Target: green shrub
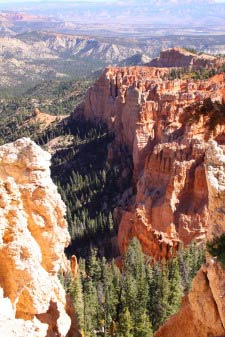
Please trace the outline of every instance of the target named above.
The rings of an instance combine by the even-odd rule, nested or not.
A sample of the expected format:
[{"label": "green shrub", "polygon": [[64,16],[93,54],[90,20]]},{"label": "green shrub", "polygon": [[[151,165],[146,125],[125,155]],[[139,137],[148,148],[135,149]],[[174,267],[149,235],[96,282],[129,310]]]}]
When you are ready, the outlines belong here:
[{"label": "green shrub", "polygon": [[207,250],[212,256],[217,258],[217,259],[221,264],[224,269],[225,269],[225,233],[218,237],[207,243]]},{"label": "green shrub", "polygon": [[211,131],[215,129],[217,125],[222,124],[220,125],[225,124],[225,103],[224,101],[221,103],[217,101],[215,102],[212,101],[211,98],[206,98],[203,103],[203,104],[199,103],[195,103],[186,108],[187,117],[187,121],[190,125],[191,124],[198,122],[201,116],[206,116],[209,118],[208,119],[205,126]]},{"label": "green shrub", "polygon": [[191,48],[185,47],[183,49],[193,54],[194,54],[198,55],[198,51],[196,49],[189,47]]}]

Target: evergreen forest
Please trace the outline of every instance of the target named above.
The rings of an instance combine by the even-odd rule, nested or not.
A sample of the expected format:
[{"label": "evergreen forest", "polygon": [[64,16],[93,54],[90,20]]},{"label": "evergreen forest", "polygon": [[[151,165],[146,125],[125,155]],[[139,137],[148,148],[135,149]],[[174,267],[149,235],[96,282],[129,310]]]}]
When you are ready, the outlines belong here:
[{"label": "evergreen forest", "polygon": [[[205,259],[205,250],[203,246],[199,247],[194,242],[188,249],[182,249],[169,261],[161,261],[153,263],[150,257],[143,254],[140,243],[137,238],[133,238],[130,243],[125,257],[122,261],[114,260],[107,261],[105,257],[99,258],[96,249],[91,249],[88,259],[79,259],[79,268],[77,277],[72,280],[70,275],[59,275],[61,281],[74,302],[80,331],[83,336],[151,337],[155,331],[165,322],[167,318],[176,313],[180,308],[182,296],[190,290],[193,279]],[[118,264],[122,265],[118,269]]]}]

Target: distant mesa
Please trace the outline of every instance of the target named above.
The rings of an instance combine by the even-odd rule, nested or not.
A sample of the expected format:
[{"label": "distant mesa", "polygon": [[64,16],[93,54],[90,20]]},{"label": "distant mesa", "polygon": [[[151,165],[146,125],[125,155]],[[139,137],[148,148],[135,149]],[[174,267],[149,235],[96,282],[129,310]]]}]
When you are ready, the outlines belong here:
[{"label": "distant mesa", "polygon": [[187,49],[181,48],[172,48],[165,50],[161,51],[160,56],[154,59],[148,63],[149,66],[154,67],[174,67],[191,68],[197,70],[204,67],[209,68],[219,66],[225,62],[225,58],[221,58],[203,53],[199,54]]},{"label": "distant mesa", "polygon": [[42,21],[43,19],[43,18],[39,16],[27,14],[28,13],[23,13],[7,11],[3,11],[5,12],[1,12],[1,17],[3,17],[8,20],[13,22],[14,21],[22,21],[26,22],[31,21],[29,22]]}]

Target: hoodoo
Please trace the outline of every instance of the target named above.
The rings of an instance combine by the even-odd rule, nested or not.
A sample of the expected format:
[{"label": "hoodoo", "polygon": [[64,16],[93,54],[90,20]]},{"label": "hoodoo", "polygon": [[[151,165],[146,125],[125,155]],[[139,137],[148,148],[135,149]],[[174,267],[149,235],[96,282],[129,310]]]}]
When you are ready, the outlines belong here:
[{"label": "hoodoo", "polygon": [[[225,336],[225,272],[217,258],[207,254],[207,260],[198,273],[194,280],[191,292],[184,298],[182,306],[179,312],[166,322],[166,324],[155,333],[154,337],[177,337],[186,336],[188,337]],[[211,141],[205,157],[205,165],[209,195],[209,220],[207,238],[209,240],[220,237],[225,231],[225,166],[225,154],[224,147],[220,147],[216,142]]]},{"label": "hoodoo", "polygon": [[67,304],[65,292],[57,276],[59,269],[68,269],[68,263],[64,254],[64,249],[69,243],[70,238],[67,229],[67,224],[64,218],[65,214],[65,206],[50,176],[50,155],[29,139],[24,138],[0,147],[0,226],[1,230],[0,241],[0,335],[5,337],[22,336],[43,337],[66,336],[71,327],[71,319],[66,311]]},{"label": "hoodoo", "polygon": [[201,116],[193,122],[192,115],[196,108],[196,104],[202,105],[205,100],[222,102],[225,94],[225,82],[223,73],[207,79],[198,80],[186,77],[171,79],[169,68],[139,67],[107,68],[100,78],[88,92],[83,112],[86,119],[97,120],[103,120],[115,134],[115,140],[109,150],[110,158],[129,152],[133,160],[133,172],[134,194],[128,206],[115,212],[120,215],[120,223],[118,237],[119,249],[122,254],[126,251],[129,241],[133,236],[137,236],[141,243],[144,251],[156,259],[171,256],[173,248],[177,249],[180,241],[187,244],[194,240],[200,241],[205,240],[208,220],[208,196],[204,162],[207,140],[216,139],[223,142],[224,124],[219,123],[211,130],[207,115]]}]

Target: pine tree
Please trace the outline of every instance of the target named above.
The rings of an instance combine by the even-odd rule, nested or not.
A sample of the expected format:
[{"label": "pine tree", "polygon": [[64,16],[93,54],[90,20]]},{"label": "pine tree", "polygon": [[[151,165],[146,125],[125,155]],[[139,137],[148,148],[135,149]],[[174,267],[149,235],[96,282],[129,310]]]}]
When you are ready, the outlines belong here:
[{"label": "pine tree", "polygon": [[159,322],[161,326],[169,316],[170,308],[169,298],[170,294],[170,287],[169,276],[168,263],[167,265],[166,261],[163,261],[161,269],[160,286],[160,293],[161,291],[160,298],[160,320]]},{"label": "pine tree", "polygon": [[123,310],[119,316],[119,326],[118,333],[119,337],[133,337],[132,331],[133,329],[133,324],[132,320],[131,315],[128,308],[127,307],[123,309]]},{"label": "pine tree", "polygon": [[145,312],[141,315],[136,323],[135,327],[134,328],[134,336],[141,337],[152,337],[153,335],[152,327],[151,322],[145,310]]},{"label": "pine tree", "polygon": [[90,336],[91,337],[95,335],[95,331],[97,330],[98,326],[99,319],[98,300],[96,287],[94,285],[91,279],[86,279],[84,283],[84,331],[86,336]]},{"label": "pine tree", "polygon": [[[130,243],[127,251],[124,263],[123,277],[122,302],[123,307],[127,307],[129,310],[135,327],[137,327],[140,322],[140,317],[144,316],[146,310],[148,294],[148,286],[147,282],[144,255],[139,241],[137,238],[133,238]],[[138,337],[138,332],[134,329],[134,336]]]},{"label": "pine tree", "polygon": [[150,264],[147,265],[147,270],[146,275],[147,273],[148,291],[148,297],[147,306],[148,314],[150,315],[153,328],[155,330],[159,327],[161,319],[161,271],[161,267],[159,263],[155,262],[152,268]]},{"label": "pine tree", "polygon": [[136,306],[137,302],[138,289],[138,285],[134,277],[129,273],[128,273],[123,276],[122,286],[122,290],[121,303],[123,308],[127,307],[132,316],[132,318],[135,316],[135,312],[137,308]]},{"label": "pine tree", "polygon": [[179,267],[178,260],[177,258],[173,258],[169,263],[169,275],[170,289],[170,293],[168,301],[169,301],[169,308],[168,315],[170,315],[174,314],[179,310],[181,303],[181,299],[183,294],[182,287],[182,279],[180,273]]},{"label": "pine tree", "polygon": [[98,258],[97,257],[97,250],[92,248],[90,256],[88,263],[87,270],[88,275],[92,278],[92,280],[96,286],[97,282],[101,279],[101,264]]},{"label": "pine tree", "polygon": [[142,251],[141,245],[139,241],[135,236],[130,242],[126,253],[124,264],[124,268],[126,272],[134,275],[134,277],[138,276],[138,273],[142,268],[145,269],[144,266],[144,255]]},{"label": "pine tree", "polygon": [[114,261],[112,261],[112,264],[107,264],[105,260],[103,258],[102,263],[102,270],[103,282],[105,298],[104,308],[105,314],[105,330],[107,331],[113,326],[117,319],[117,313],[119,301],[120,289],[120,272],[116,265]]},{"label": "pine tree", "polygon": [[191,280],[193,280],[193,279],[200,268],[203,262],[204,258],[202,259],[201,260],[202,247],[198,247],[197,243],[196,242],[192,242],[190,246],[188,251],[189,259],[189,271]]},{"label": "pine tree", "polygon": [[79,329],[81,332],[84,328],[84,307],[83,290],[81,280],[80,270],[79,272],[79,269],[75,279],[71,282],[69,289],[69,292],[71,296],[74,306],[78,321]]}]

